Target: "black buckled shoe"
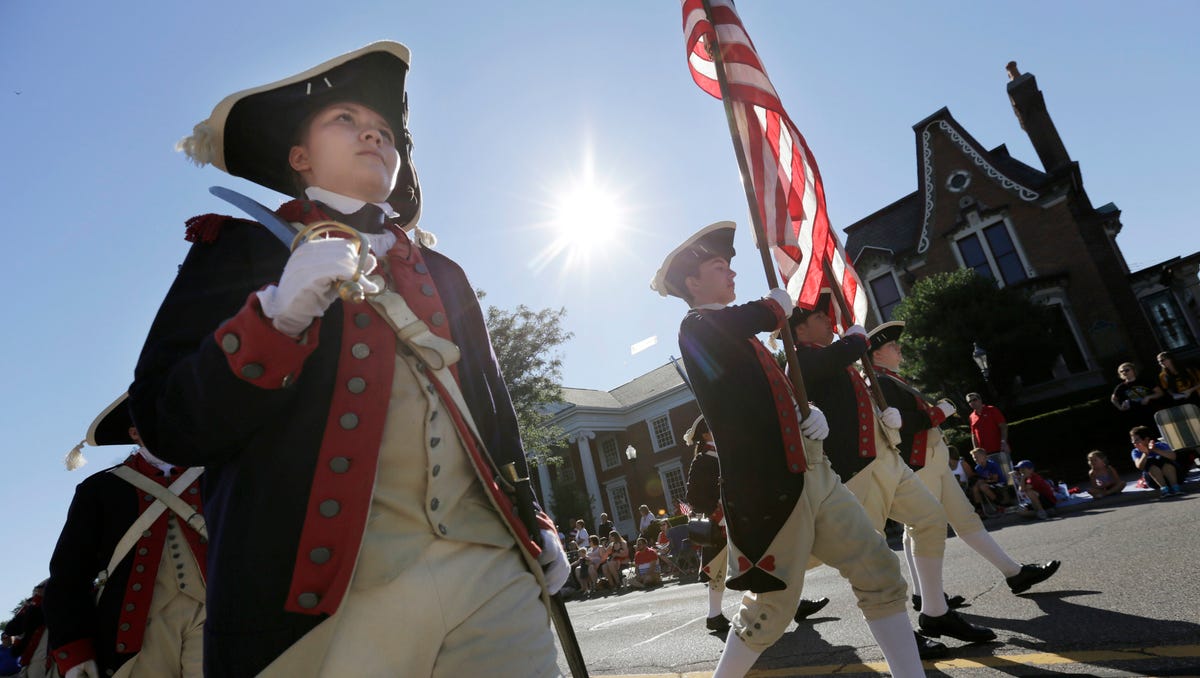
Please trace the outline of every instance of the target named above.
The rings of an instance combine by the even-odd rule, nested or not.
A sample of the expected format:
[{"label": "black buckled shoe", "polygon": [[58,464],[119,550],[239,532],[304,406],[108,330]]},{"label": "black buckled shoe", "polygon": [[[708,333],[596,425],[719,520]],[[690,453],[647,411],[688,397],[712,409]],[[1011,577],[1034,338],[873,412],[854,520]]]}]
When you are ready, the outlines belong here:
[{"label": "black buckled shoe", "polygon": [[728,619],[721,614],[706,618],[706,629],[720,633],[726,633],[730,628],[730,623]]},{"label": "black buckled shoe", "polygon": [[830,601],[826,596],[821,598],[812,600],[802,598],[799,603],[794,619],[797,623],[801,623],[809,617],[824,608]]},{"label": "black buckled shoe", "polygon": [[[958,595],[952,597],[944,593],[944,598],[949,609],[958,609],[965,605],[965,597]],[[912,603],[915,611],[921,611],[922,607],[921,603],[922,597],[919,595],[912,595]]]},{"label": "black buckled shoe", "polygon": [[922,635],[936,638],[945,635],[966,642],[974,643],[991,641],[997,637],[994,631],[984,627],[971,624],[961,617],[957,612],[950,610],[944,615],[932,617],[923,613],[918,616],[918,625]]},{"label": "black buckled shoe", "polygon": [[1047,579],[1057,571],[1061,564],[1059,560],[1052,560],[1042,564],[1023,564],[1019,573],[1005,579],[1013,594],[1023,593],[1033,586]]},{"label": "black buckled shoe", "polygon": [[949,653],[947,646],[943,643],[926,638],[918,633],[914,632],[915,637],[920,659],[923,661],[939,659],[946,657]]}]

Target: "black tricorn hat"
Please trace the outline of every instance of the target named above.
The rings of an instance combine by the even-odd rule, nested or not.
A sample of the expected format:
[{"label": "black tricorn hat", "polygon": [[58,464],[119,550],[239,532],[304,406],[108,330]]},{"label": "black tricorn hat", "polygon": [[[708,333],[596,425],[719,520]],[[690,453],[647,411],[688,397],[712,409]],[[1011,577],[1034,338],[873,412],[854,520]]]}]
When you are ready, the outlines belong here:
[{"label": "black tricorn hat", "polygon": [[407,129],[408,110],[405,83],[410,61],[410,52],[406,46],[392,41],[380,41],[332,59],[291,77],[230,95],[217,104],[208,119],[196,125],[193,134],[177,143],[177,149],[183,151],[198,165],[211,164],[224,171],[287,195],[295,195],[298,189],[288,159],[289,150],[297,142],[300,125],[325,106],[340,102],[355,102],[369,107],[387,120],[395,135],[401,162],[395,188],[387,200],[400,215],[405,225],[415,224],[420,212],[420,188],[411,159],[411,139]]},{"label": "black tricorn hat", "polygon": [[821,312],[829,314],[831,310],[832,294],[827,291],[823,291],[820,295],[814,307],[809,310],[799,305],[793,310],[789,317],[789,328],[794,331],[797,325],[802,323],[816,313]]},{"label": "black tricorn hat", "polygon": [[82,452],[83,445],[100,446],[128,444],[136,444],[130,434],[130,430],[134,425],[131,412],[128,405],[128,393],[123,393],[97,416],[91,424],[84,439],[67,454],[64,461],[68,470],[73,470],[87,464]]},{"label": "black tricorn hat", "polygon": [[703,414],[696,418],[691,426],[684,433],[683,438],[685,445],[691,447],[701,440],[700,436],[704,433],[709,431],[707,423]]},{"label": "black tricorn hat", "polygon": [[694,273],[699,264],[715,257],[731,260],[736,253],[733,244],[736,225],[733,221],[720,221],[709,225],[694,234],[669,254],[650,283],[651,289],[658,292],[661,296],[675,296],[683,299],[687,299],[686,278]]},{"label": "black tricorn hat", "polygon": [[874,351],[893,341],[897,341],[903,333],[905,325],[904,321],[890,321],[877,326],[868,334],[869,343],[869,351]]}]

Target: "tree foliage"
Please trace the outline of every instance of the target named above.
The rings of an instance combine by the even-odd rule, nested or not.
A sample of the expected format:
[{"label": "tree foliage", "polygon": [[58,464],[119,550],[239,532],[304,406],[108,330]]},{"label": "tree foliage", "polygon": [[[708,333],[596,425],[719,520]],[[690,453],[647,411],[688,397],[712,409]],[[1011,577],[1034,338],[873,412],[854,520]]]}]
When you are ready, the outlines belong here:
[{"label": "tree foliage", "polygon": [[[551,456],[554,447],[563,443],[564,431],[550,423],[551,416],[547,411],[548,406],[561,401],[561,358],[556,349],[574,335],[562,327],[566,308],[534,310],[520,304],[514,311],[507,311],[490,305],[486,312],[486,325],[515,409],[526,452],[532,463],[555,463],[558,458]],[[486,294],[480,289],[477,294],[481,301]]]},{"label": "tree foliage", "polygon": [[905,356],[904,372],[928,390],[957,395],[973,390],[986,393],[985,384],[972,356],[976,343],[987,351],[989,362],[989,381],[1002,398],[1013,392],[1018,382],[1028,384],[1046,381],[1059,354],[1046,310],[1029,300],[1024,293],[1011,287],[999,288],[992,279],[981,276],[972,269],[961,269],[953,272],[934,274],[917,282],[895,311],[894,317],[907,323],[901,341]]}]

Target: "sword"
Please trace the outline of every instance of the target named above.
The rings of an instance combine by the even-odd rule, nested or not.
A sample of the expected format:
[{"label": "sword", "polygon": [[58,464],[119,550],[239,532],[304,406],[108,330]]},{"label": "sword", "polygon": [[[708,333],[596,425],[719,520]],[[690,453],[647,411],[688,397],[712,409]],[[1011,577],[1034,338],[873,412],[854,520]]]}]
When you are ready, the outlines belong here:
[{"label": "sword", "polygon": [[[572,675],[576,678],[588,678],[587,667],[568,615],[565,603],[557,592],[549,597],[551,618],[565,655]],[[502,467],[502,472],[515,489],[516,495],[516,508],[520,518],[530,532],[531,538],[541,546],[540,540],[541,534],[540,529],[537,525],[533,510],[534,505],[532,488],[529,478],[518,478],[514,463],[510,462]]]},{"label": "sword", "polygon": [[266,228],[271,233],[277,237],[284,245],[290,249],[296,234],[289,224],[276,215],[273,211],[249,197],[227,188],[219,186],[211,186],[208,191],[213,195],[226,201],[240,209]]}]

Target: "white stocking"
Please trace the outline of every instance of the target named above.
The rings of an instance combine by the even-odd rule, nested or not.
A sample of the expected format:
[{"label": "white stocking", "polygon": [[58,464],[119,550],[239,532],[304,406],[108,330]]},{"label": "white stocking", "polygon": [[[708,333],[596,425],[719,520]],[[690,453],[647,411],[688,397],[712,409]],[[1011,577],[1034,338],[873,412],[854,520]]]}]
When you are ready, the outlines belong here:
[{"label": "white stocking", "polygon": [[915,637],[906,612],[900,612],[893,615],[867,622],[870,630],[885,657],[893,678],[916,678],[925,676],[916,644]]}]

